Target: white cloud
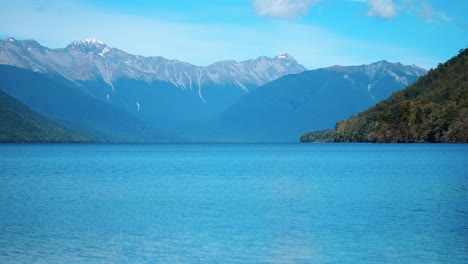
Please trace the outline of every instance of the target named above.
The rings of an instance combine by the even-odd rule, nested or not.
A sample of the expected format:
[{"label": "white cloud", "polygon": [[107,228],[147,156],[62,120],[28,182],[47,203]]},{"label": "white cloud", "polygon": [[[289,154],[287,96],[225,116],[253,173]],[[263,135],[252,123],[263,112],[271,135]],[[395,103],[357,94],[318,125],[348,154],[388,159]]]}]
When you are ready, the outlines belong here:
[{"label": "white cloud", "polygon": [[254,5],[256,14],[260,16],[275,18],[284,19],[294,19],[306,15],[312,5],[320,1],[321,0],[253,0]]},{"label": "white cloud", "polygon": [[419,4],[414,4],[410,5],[408,9],[412,12],[416,14],[422,19],[426,21],[437,21],[450,22],[448,23],[454,22],[454,19],[450,17],[444,13],[440,11],[436,10],[429,4],[424,0],[420,0]]},{"label": "white cloud", "polygon": [[417,0],[419,1],[411,0],[346,0],[348,1],[365,4],[367,4],[369,8],[367,12],[367,16],[373,16],[382,18],[386,19],[390,19],[394,18],[402,13],[416,16],[425,21],[429,22],[438,21],[452,23],[457,23],[453,18],[442,12],[433,8],[426,0]]},{"label": "white cloud", "polygon": [[396,11],[396,7],[392,0],[368,0],[367,3],[368,4],[370,9],[369,10],[367,14],[369,16],[376,16],[388,19],[395,17],[397,13]]}]

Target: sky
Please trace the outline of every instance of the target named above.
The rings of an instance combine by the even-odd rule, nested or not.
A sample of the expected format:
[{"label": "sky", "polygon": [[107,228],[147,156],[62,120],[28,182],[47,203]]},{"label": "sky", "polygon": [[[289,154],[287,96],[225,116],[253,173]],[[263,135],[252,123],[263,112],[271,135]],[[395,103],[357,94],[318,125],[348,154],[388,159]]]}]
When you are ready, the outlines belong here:
[{"label": "sky", "polygon": [[417,65],[429,69],[457,54],[459,50],[468,46],[468,1],[462,0],[196,0],[135,0],[129,1],[107,0],[0,0],[0,38],[33,39],[50,48],[63,48],[73,41],[88,38],[95,38],[105,42],[108,46],[118,48],[132,54],[147,56],[161,56],[203,66],[222,60],[246,60],[264,56],[272,57],[278,54],[287,52],[308,69],[313,69],[335,65],[361,65],[383,60]]}]

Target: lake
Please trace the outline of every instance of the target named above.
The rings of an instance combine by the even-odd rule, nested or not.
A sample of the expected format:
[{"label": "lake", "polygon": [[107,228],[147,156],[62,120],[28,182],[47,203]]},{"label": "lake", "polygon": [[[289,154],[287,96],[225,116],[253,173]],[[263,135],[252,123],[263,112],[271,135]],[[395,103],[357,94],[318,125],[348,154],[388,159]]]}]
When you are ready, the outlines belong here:
[{"label": "lake", "polygon": [[176,263],[431,263],[468,263],[468,145],[421,144],[319,144],[119,145],[72,145],[0,145],[0,263],[19,262],[38,262],[42,263],[67,262],[109,263],[136,262]]}]

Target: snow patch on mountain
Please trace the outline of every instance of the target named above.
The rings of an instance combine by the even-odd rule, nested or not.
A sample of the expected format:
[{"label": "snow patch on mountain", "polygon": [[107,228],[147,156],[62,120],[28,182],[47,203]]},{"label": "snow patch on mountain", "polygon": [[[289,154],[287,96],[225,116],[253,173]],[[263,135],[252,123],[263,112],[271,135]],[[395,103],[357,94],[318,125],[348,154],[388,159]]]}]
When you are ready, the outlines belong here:
[{"label": "snow patch on mountain", "polygon": [[287,58],[287,54],[286,53],[282,53],[282,54],[277,55],[277,58],[282,59],[286,59]]},{"label": "snow patch on mountain", "polygon": [[[98,40],[94,38],[86,38],[88,39],[83,39],[79,41],[79,43],[86,44],[91,44],[104,45],[106,44],[102,41]],[[78,43],[76,40],[75,43]]]},{"label": "snow patch on mountain", "polygon": [[107,53],[108,51],[109,53],[110,48],[106,46],[102,51],[103,52],[97,54],[103,57],[106,57],[103,55]]}]

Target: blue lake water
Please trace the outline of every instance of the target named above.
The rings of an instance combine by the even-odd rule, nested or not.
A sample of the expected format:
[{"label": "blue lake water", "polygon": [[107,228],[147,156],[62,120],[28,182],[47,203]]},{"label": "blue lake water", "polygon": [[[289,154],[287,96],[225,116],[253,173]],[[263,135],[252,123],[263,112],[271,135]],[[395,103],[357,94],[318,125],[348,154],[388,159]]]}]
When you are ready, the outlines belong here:
[{"label": "blue lake water", "polygon": [[432,263],[468,263],[468,145],[283,144],[273,145],[0,145],[0,263],[19,262],[77,262],[100,263],[145,262],[168,263]]}]

